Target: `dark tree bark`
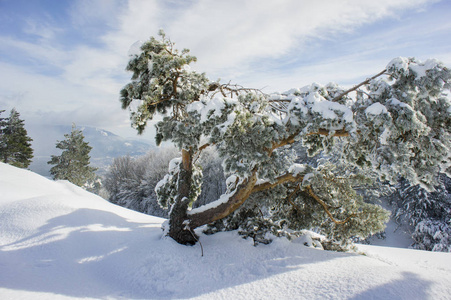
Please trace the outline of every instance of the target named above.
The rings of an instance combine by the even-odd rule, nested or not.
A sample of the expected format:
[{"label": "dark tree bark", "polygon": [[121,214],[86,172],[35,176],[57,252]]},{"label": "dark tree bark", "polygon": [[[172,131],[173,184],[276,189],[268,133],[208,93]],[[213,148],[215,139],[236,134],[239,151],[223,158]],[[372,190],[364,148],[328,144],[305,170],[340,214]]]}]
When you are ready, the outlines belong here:
[{"label": "dark tree bark", "polygon": [[188,224],[188,218],[187,213],[190,200],[189,197],[191,189],[191,181],[193,170],[193,155],[192,150],[188,150],[182,149],[182,162],[180,169],[178,180],[178,194],[172,207],[169,216],[169,236],[179,243],[187,245],[193,245],[197,242],[197,237]]}]

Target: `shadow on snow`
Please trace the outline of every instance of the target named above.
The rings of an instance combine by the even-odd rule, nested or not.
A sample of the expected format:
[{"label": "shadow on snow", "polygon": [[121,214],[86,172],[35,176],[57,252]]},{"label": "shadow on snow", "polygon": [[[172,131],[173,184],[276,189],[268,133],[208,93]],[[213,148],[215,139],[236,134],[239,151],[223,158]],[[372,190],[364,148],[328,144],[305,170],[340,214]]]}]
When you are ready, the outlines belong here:
[{"label": "shadow on snow", "polygon": [[[268,246],[262,245],[253,248],[252,242],[231,233],[220,233],[210,236],[200,235],[205,257],[201,257],[199,244],[192,247],[180,245],[168,238],[162,238],[160,223],[135,223],[113,213],[100,210],[82,208],[68,214],[50,219],[37,233],[10,244],[0,246],[0,287],[9,289],[51,293],[75,297],[103,298],[108,297],[141,298],[184,298],[197,296],[259,280],[290,271],[302,269],[303,265],[353,256],[354,254],[321,251],[294,244],[282,239]],[[358,295],[355,299],[371,298],[375,293],[382,296],[409,280],[409,286],[427,286],[420,280],[406,273],[405,278],[399,282],[376,288],[374,292],[370,291]]]}]

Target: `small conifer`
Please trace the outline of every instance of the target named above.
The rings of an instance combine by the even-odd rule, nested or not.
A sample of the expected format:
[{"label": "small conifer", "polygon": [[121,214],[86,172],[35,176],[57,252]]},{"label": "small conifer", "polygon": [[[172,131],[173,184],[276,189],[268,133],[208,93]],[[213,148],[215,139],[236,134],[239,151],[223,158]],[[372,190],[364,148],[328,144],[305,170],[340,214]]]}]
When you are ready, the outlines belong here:
[{"label": "small conifer", "polygon": [[[20,168],[27,168],[31,163],[33,156],[33,151],[31,144],[32,139],[28,136],[27,131],[24,126],[24,120],[20,119],[20,115],[13,107],[8,118],[0,118],[0,160],[5,163],[7,163]],[[1,115],[4,111],[0,111]]]},{"label": "small conifer", "polygon": [[49,170],[54,180],[67,180],[78,186],[83,186],[87,182],[94,179],[96,168],[90,167],[90,158],[89,154],[92,148],[89,143],[84,141],[84,136],[81,130],[76,128],[75,124],[73,124],[71,134],[65,134],[65,140],[56,142],[56,148],[63,150],[60,155],[52,155],[48,164],[55,165]]}]

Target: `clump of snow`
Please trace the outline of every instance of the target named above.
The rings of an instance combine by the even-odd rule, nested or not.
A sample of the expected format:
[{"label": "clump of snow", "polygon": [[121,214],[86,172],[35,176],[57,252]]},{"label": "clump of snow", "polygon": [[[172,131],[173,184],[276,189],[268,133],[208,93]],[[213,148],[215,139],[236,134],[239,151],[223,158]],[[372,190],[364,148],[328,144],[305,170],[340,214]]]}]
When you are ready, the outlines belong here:
[{"label": "clump of snow", "polygon": [[410,69],[415,73],[417,77],[425,77],[427,71],[435,68],[439,63],[439,61],[435,59],[428,59],[422,63],[416,64],[412,64],[410,65]]},{"label": "clump of snow", "polygon": [[227,98],[218,96],[213,98],[208,101],[197,101],[192,103],[187,106],[187,111],[190,112],[197,111],[200,115],[200,123],[204,123],[204,122],[208,121],[209,117],[212,116],[219,117],[221,115],[226,103],[233,103],[237,101],[231,98]]},{"label": "clump of snow", "polygon": [[373,104],[366,108],[365,113],[368,115],[376,115],[385,114],[388,112],[386,107],[380,103],[377,102]]},{"label": "clump of snow", "polygon": [[301,173],[305,172],[307,168],[307,165],[303,164],[292,164],[294,165],[290,166],[288,172],[296,176]]},{"label": "clump of snow", "polygon": [[226,180],[226,186],[235,185],[238,179],[238,176],[234,175],[229,176]]},{"label": "clump of snow", "polygon": [[[314,84],[313,85],[305,87],[301,89],[289,90],[294,94],[282,94],[280,98],[284,100],[289,100],[287,117],[283,120],[284,124],[289,122],[296,126],[300,124],[305,117],[310,117],[314,116],[315,119],[321,119],[325,121],[322,125],[332,130],[344,128],[342,123],[349,125],[351,129],[356,126],[353,117],[353,113],[351,109],[345,105],[336,102],[330,101],[323,97],[319,92],[314,90],[321,86]],[[279,95],[275,94],[272,97]],[[336,126],[331,124],[336,124]]]},{"label": "clump of snow", "polygon": [[201,229],[196,230],[204,249],[203,258],[199,244],[191,247],[178,244],[171,239],[163,237],[162,224],[166,220],[136,212],[114,205],[103,199],[65,181],[52,181],[31,172],[0,163],[0,299],[232,299],[448,299],[451,292],[451,261],[449,253],[442,253],[372,246],[358,246],[365,254],[331,252],[303,246],[313,244],[315,237],[311,235],[292,242],[284,238],[277,238],[269,245],[253,246],[253,240],[243,239],[234,232],[223,232],[208,236],[201,233]]},{"label": "clump of snow", "polygon": [[226,121],[218,126],[222,133],[226,132],[229,127],[230,126],[235,123],[236,113],[234,112],[230,113],[229,113],[227,117],[227,121]]},{"label": "clump of snow", "polygon": [[298,88],[293,88],[289,90],[283,93],[283,94],[290,95],[299,95],[301,94],[301,90]]},{"label": "clump of snow", "polygon": [[172,177],[172,175],[168,174],[166,174],[155,186],[154,190],[157,195],[158,193],[157,191],[162,187],[167,184]]},{"label": "clump of snow", "polygon": [[322,250],[323,250],[323,247],[321,243],[321,240],[325,239],[325,237],[315,233],[311,231],[304,231],[300,236],[295,238],[292,242],[295,243],[301,244],[308,247],[312,248],[316,248]]},{"label": "clump of snow", "polygon": [[310,184],[310,180],[314,177],[314,174],[313,173],[309,173],[307,174],[303,177],[302,186],[306,186]]},{"label": "clump of snow", "polygon": [[398,106],[404,108],[404,107],[408,107],[410,106],[406,103],[402,102],[395,98],[391,98],[386,102],[394,106]]},{"label": "clump of snow", "polygon": [[203,212],[208,210],[219,206],[229,201],[231,197],[235,194],[235,191],[230,192],[232,193],[226,193],[221,195],[218,200],[214,201],[211,202],[205,205],[203,205],[197,208],[195,208],[188,212],[189,216],[190,215]]},{"label": "clump of snow", "polygon": [[168,169],[168,173],[171,174],[176,173],[179,168],[180,163],[182,162],[182,158],[180,157],[179,157],[172,159],[169,163]]},{"label": "clump of snow", "polygon": [[312,111],[317,113],[321,115],[323,118],[328,119],[336,119],[338,118],[334,111],[336,109],[342,108],[340,104],[334,102],[328,101],[321,96],[317,93],[311,93],[313,94],[309,94],[305,100],[308,106],[309,105],[310,106]]},{"label": "clump of snow", "polygon": [[409,59],[404,57],[399,57],[392,59],[388,64],[386,68],[388,70],[396,70],[407,74],[409,69]]},{"label": "clump of snow", "polygon": [[381,135],[380,134],[379,140],[382,145],[388,145],[388,143],[387,139],[389,138],[390,134],[390,130],[387,128],[386,127]]}]

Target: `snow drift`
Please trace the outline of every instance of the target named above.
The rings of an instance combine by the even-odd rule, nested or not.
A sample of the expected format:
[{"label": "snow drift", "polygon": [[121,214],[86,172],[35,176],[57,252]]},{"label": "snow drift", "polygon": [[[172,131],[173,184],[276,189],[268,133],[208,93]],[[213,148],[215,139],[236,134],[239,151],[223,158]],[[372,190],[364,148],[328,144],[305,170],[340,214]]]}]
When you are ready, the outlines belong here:
[{"label": "snow drift", "polygon": [[148,299],[187,298],[210,299],[437,299],[447,299],[451,293],[451,257],[449,253],[435,253],[413,250],[371,246],[359,246],[366,255],[351,253],[336,253],[305,247],[301,240],[291,242],[285,239],[277,239],[271,245],[254,247],[252,241],[245,240],[232,232],[205,236],[198,231],[204,250],[203,258],[199,245],[191,247],[179,245],[170,239],[162,237],[161,223],[165,220],[118,207],[65,181],[54,182],[31,172],[0,163],[0,299],[65,299],[78,298],[111,299]]}]

